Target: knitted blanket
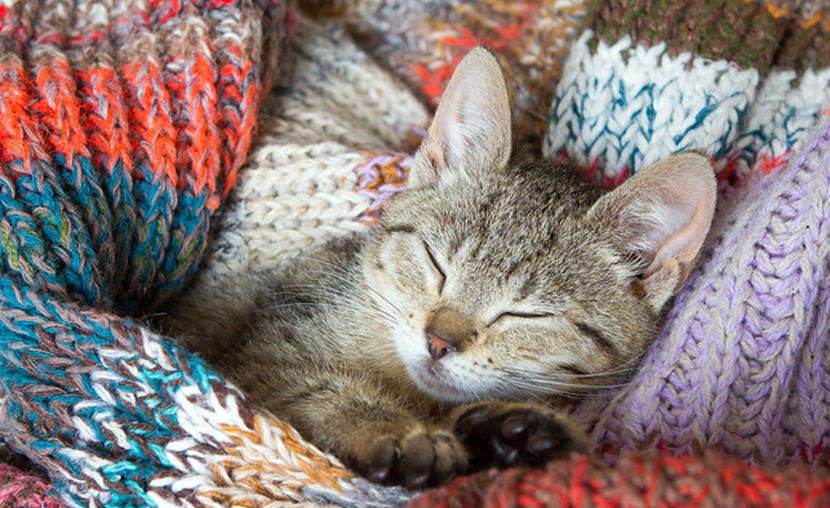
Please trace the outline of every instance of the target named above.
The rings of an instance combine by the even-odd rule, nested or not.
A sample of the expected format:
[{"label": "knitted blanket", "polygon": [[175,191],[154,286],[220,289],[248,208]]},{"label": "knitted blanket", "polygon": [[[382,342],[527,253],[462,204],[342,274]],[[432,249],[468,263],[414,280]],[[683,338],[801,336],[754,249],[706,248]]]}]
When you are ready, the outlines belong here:
[{"label": "knitted blanket", "polygon": [[[0,5],[0,109],[0,361],[2,437],[37,467],[28,477],[10,465],[0,470],[0,502],[61,503],[82,506],[274,506],[288,503],[360,506],[620,506],[830,506],[830,350],[827,227],[830,186],[830,61],[827,5],[733,0],[667,3],[548,1],[346,0],[302,3],[313,20],[297,18],[283,1],[38,1]],[[648,163],[682,149],[701,149],[711,154],[724,188],[716,226],[699,267],[678,300],[659,339],[626,389],[572,402],[572,413],[592,432],[597,458],[573,456],[541,471],[488,471],[422,495],[370,485],[306,442],[276,416],[263,412],[198,359],[142,323],[190,279],[188,291],[209,291],[233,280],[234,274],[293,257],[337,234],[374,225],[385,200],[403,189],[411,151],[455,63],[480,40],[495,48],[508,72],[522,141],[548,154],[577,157],[599,184],[613,186]],[[279,60],[287,33],[297,28],[286,60]],[[249,152],[258,110],[263,110],[260,135]],[[272,97],[262,102],[271,75],[280,76]],[[206,252],[209,229],[216,233]]]}]

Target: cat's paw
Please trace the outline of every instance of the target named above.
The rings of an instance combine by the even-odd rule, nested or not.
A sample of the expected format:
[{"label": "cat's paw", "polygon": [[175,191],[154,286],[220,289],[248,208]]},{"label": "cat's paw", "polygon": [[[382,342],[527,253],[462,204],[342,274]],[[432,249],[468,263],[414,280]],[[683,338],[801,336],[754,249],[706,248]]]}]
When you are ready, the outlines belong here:
[{"label": "cat's paw", "polygon": [[445,484],[466,471],[467,465],[467,454],[464,447],[451,431],[439,428],[429,428],[420,425],[400,432],[391,432],[366,435],[365,444],[351,453],[351,458],[347,462],[355,471],[373,482],[388,485],[401,485],[411,489],[418,489]]},{"label": "cat's paw", "polygon": [[540,467],[552,460],[564,457],[573,452],[588,452],[588,437],[565,416],[544,406],[527,403],[486,402],[468,407],[456,418],[454,426],[457,435],[469,452],[470,470],[475,471],[495,466],[501,468],[520,466]]}]

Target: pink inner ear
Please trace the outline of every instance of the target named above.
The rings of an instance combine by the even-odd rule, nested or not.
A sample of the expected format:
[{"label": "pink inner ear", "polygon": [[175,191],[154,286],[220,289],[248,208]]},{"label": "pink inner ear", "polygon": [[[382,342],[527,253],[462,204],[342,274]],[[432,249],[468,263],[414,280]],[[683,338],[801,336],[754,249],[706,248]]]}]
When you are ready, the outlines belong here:
[{"label": "pink inner ear", "polygon": [[474,176],[506,166],[511,150],[511,116],[509,99],[502,71],[496,59],[484,49],[476,49],[469,53],[459,64],[446,89],[436,112],[426,139],[419,152],[421,164],[413,167],[410,181],[417,185],[436,185],[449,171],[458,176]]},{"label": "pink inner ear", "polygon": [[694,262],[708,232],[711,218],[706,212],[705,208],[699,207],[686,225],[663,241],[652,262],[644,272],[644,276],[647,277],[666,266],[671,260],[675,260],[684,272],[690,264]]},{"label": "pink inner ear", "polygon": [[426,154],[432,168],[433,172],[437,173],[439,167],[443,166],[445,162],[443,150],[441,150],[437,143],[432,143],[428,148]]}]

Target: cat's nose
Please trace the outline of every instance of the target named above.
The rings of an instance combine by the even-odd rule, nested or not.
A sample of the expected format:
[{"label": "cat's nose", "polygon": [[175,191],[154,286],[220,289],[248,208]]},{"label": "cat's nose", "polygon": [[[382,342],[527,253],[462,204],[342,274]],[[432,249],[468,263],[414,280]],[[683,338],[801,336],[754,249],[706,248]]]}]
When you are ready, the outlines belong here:
[{"label": "cat's nose", "polygon": [[429,351],[432,357],[435,361],[439,360],[449,353],[457,350],[456,346],[452,341],[442,337],[432,329],[428,328],[426,331],[426,335]]}]

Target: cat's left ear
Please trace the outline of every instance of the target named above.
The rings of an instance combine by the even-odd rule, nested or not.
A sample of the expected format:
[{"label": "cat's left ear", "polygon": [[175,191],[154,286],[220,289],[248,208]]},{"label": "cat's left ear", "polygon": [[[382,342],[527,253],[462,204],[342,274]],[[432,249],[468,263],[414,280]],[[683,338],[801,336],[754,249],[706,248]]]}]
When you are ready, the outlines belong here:
[{"label": "cat's left ear", "polygon": [[417,154],[409,176],[410,188],[433,186],[449,175],[466,175],[475,177],[478,172],[504,170],[507,166],[512,150],[511,112],[508,94],[503,74],[497,60],[488,50],[479,47],[472,50],[458,65],[443,95],[428,133]]},{"label": "cat's left ear", "polygon": [[684,283],[693,267],[711,226],[716,200],[716,182],[709,158],[693,153],[682,153],[670,157],[636,174],[616,189],[600,198],[588,213],[588,220],[600,225],[603,235],[610,240],[618,260],[631,271],[633,291],[659,312]]}]

